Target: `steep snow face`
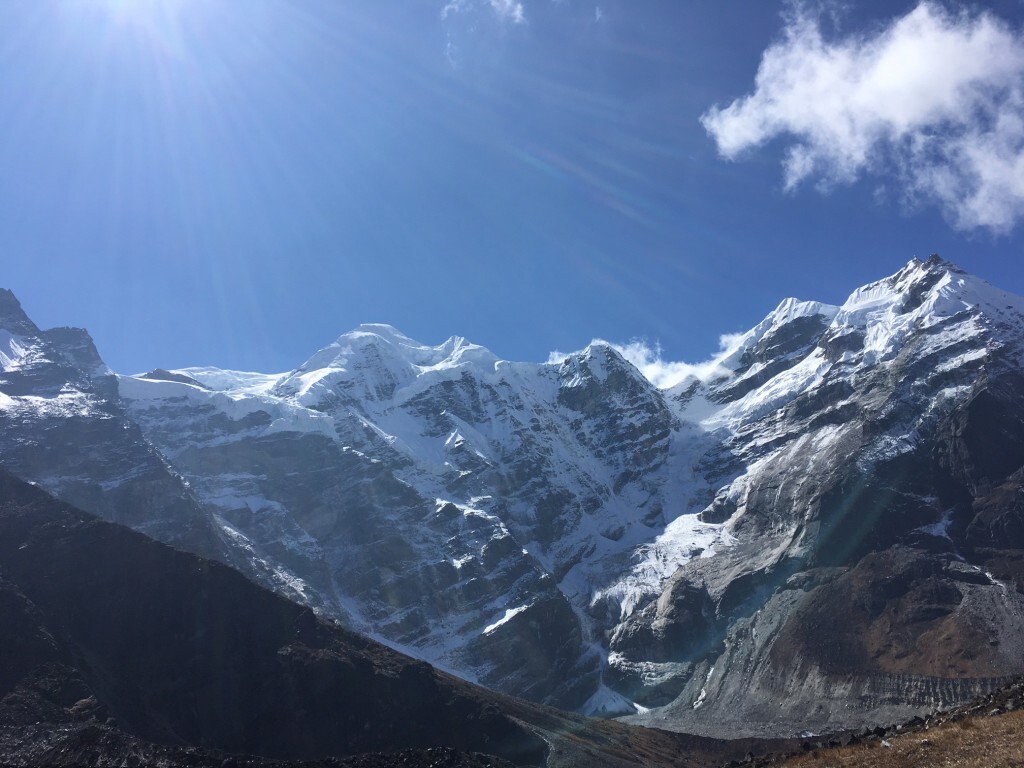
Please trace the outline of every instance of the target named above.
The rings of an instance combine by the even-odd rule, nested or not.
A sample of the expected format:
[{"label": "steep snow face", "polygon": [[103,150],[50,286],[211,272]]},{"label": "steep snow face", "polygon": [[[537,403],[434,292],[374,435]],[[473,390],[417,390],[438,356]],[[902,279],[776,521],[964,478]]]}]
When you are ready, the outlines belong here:
[{"label": "steep snow face", "polygon": [[776,361],[780,355],[791,355],[798,350],[783,347],[782,339],[792,339],[794,327],[809,325],[804,321],[831,320],[840,312],[838,307],[817,302],[787,298],[759,324],[739,338],[733,348],[724,353],[718,360],[719,367],[731,372],[740,372],[750,375],[762,369],[766,363]]},{"label": "steep snow face", "polygon": [[304,406],[317,407],[325,400],[343,396],[363,405],[387,400],[395,396],[397,390],[410,384],[423,374],[435,371],[453,371],[468,367],[484,370],[497,364],[497,358],[484,348],[470,344],[460,337],[453,337],[441,345],[432,348],[414,341],[390,326],[376,324],[362,326],[341,336],[332,344],[318,352],[294,372],[282,378],[274,389],[274,395],[292,397]]},{"label": "steep snow face", "polygon": [[182,368],[178,373],[194,380],[202,386],[212,390],[241,395],[265,395],[287,374],[267,374],[226,370],[209,367]]},{"label": "steep snow face", "polygon": [[960,321],[959,337],[953,338],[949,330],[940,332],[933,347],[986,333],[990,323],[999,323],[1008,318],[1017,325],[1022,308],[1021,299],[1005,293],[949,265],[913,261],[891,278],[871,284],[854,292],[841,308],[831,330],[836,339],[856,332],[863,336],[862,344],[849,350],[845,354],[865,365],[889,362],[895,359],[911,335],[921,332],[940,331],[944,324]]},{"label": "steep snow face", "polygon": [[858,375],[877,366],[891,364],[904,352],[910,338],[928,337],[917,354],[922,358],[952,348],[970,347],[972,339],[979,344],[942,363],[949,369],[983,358],[987,349],[1015,339],[1020,332],[1024,301],[937,259],[925,262],[915,259],[895,275],[860,288],[840,307],[787,299],[761,323],[743,336],[717,360],[718,366],[700,381],[686,381],[668,390],[669,400],[685,418],[694,401],[715,403],[691,417],[709,431],[724,429],[736,432],[787,405],[800,396],[841,379],[853,383]]},{"label": "steep snow face", "polygon": [[5,372],[17,369],[31,350],[31,345],[24,337],[16,335],[5,329],[0,329],[0,370]]},{"label": "steep snow face", "polygon": [[[705,431],[722,436],[727,451],[740,462],[736,478],[720,487],[699,519],[721,524],[731,546],[716,547],[712,557],[688,561],[666,579],[656,604],[639,602],[613,634],[609,665],[619,690],[646,705],[661,704],[644,722],[661,723],[664,716],[684,728],[707,730],[740,719],[745,733],[764,732],[781,727],[766,702],[783,694],[773,681],[790,678],[786,696],[801,717],[821,717],[820,731],[863,721],[844,696],[859,696],[872,707],[911,706],[911,693],[903,697],[866,678],[860,694],[833,690],[824,671],[838,661],[773,646],[841,622],[839,616],[820,617],[798,632],[789,618],[803,592],[788,585],[806,570],[847,568],[869,553],[907,543],[965,558],[966,546],[950,537],[951,519],[971,520],[970,498],[1003,481],[1024,461],[1020,445],[1024,427],[1016,424],[1024,401],[1021,378],[1024,302],[935,257],[927,262],[914,260],[894,276],[856,290],[841,307],[814,306],[800,313],[786,313],[786,301],[724,358],[719,374],[669,390],[667,400],[681,418],[693,418]],[[983,620],[996,636],[1019,623],[1020,607],[1005,608]],[[807,714],[805,704],[835,698],[826,711],[847,715]],[[1015,671],[1021,664],[998,652],[990,667]],[[718,670],[713,687],[696,684],[707,664]],[[916,665],[893,661],[893,668],[929,670],[923,656]],[[823,576],[801,576],[810,596]],[[777,657],[786,655],[798,668],[782,671]],[[962,588],[936,584],[928,588],[957,595]],[[1001,442],[1009,458],[997,457],[989,441]],[[972,623],[966,602],[955,614]],[[961,436],[972,431],[979,436],[972,442]],[[641,561],[633,574],[650,567]],[[817,637],[810,647],[825,647]]]},{"label": "steep snow face", "polygon": [[739,362],[730,376],[704,382],[684,392],[671,391],[669,401],[683,414],[698,397],[708,404],[698,420],[705,431],[726,435],[727,444],[747,465],[732,487],[720,491],[712,518],[733,509],[732,528],[746,509],[741,500],[747,489],[769,483],[777,486],[779,474],[800,467],[812,474],[838,446],[861,442],[864,424],[872,424],[872,438],[860,454],[860,469],[914,451],[939,420],[969,398],[983,372],[992,366],[1019,366],[1024,332],[1024,302],[935,257],[927,262],[913,260],[896,275],[856,290],[841,307],[818,306],[801,313],[786,313],[787,301],[757,328],[771,327],[769,333],[746,335],[759,344],[777,337],[783,340],[763,363],[750,343],[733,359]]}]

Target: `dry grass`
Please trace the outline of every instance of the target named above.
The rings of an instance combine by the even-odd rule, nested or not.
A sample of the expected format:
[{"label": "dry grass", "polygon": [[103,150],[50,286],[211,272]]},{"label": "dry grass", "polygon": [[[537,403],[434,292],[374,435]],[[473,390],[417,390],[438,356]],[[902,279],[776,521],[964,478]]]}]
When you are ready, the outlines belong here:
[{"label": "dry grass", "polygon": [[925,731],[898,735],[888,740],[890,747],[874,742],[837,749],[822,750],[793,758],[784,763],[785,768],[942,768],[946,767],[967,768],[1024,768],[1024,711],[1016,711],[1002,716],[983,718],[970,718],[937,726]]}]

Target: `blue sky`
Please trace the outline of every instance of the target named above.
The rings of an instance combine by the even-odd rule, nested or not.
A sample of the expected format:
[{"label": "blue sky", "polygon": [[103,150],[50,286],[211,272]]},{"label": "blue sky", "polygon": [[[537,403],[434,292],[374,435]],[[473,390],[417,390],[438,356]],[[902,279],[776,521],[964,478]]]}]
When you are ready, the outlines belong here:
[{"label": "blue sky", "polygon": [[838,303],[858,285],[894,272],[911,257],[939,253],[1006,289],[1024,294],[1024,0],[969,5],[905,2],[814,3],[702,0],[352,0],[0,0],[0,285],[13,289],[38,324],[88,327],[108,363],[121,373],[198,364],[269,372],[290,369],[341,333],[363,322],[386,322],[429,344],[460,334],[509,359],[543,361],[551,350],[579,349],[593,338],[658,343],[666,360],[705,360],[721,335],[750,328],[787,295]]}]

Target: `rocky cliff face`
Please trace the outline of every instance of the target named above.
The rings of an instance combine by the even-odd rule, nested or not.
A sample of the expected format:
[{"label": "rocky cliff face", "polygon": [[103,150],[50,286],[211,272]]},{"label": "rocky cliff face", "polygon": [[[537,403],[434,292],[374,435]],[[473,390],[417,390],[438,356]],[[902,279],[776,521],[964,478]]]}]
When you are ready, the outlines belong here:
[{"label": "rocky cliff face", "polygon": [[[264,375],[195,368],[119,378],[68,362],[56,393],[39,395],[22,373],[31,347],[52,367],[62,348],[17,312],[9,312],[3,379],[4,454],[15,471],[94,511],[173,540],[179,530],[205,530],[248,575],[349,625],[485,685],[550,703],[692,730],[779,733],[856,725],[970,697],[1021,669],[1024,436],[1024,302],[933,258],[857,291],[840,307],[788,299],[699,376],[664,391],[654,387],[609,345],[597,343],[552,365],[510,364],[457,337],[436,348],[419,344],[387,326],[364,326],[341,337],[290,374]],[[89,402],[102,402],[138,447],[188,501],[188,524],[158,511],[136,521],[78,492],[58,457],[28,463],[24,447],[75,416],[46,410],[64,386]],[[80,415],[88,436],[79,444],[102,465],[91,470],[114,490],[126,485],[122,465],[105,460],[109,436],[87,432],[98,418],[98,406]]]}]

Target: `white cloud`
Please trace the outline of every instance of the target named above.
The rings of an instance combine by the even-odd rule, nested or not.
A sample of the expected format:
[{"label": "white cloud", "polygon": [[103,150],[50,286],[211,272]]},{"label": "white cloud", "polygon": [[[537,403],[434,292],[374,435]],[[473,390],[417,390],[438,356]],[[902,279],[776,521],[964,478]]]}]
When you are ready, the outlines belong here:
[{"label": "white cloud", "polygon": [[[667,389],[690,379],[698,379],[704,381],[721,376],[731,375],[731,370],[723,365],[723,361],[736,350],[747,334],[739,333],[721,335],[719,341],[719,352],[709,360],[699,363],[664,361],[660,344],[652,345],[645,340],[634,340],[626,344],[617,344],[595,339],[592,343],[608,344],[639,370],[652,384],[661,389]],[[559,364],[569,355],[555,350],[549,354],[548,364]]]},{"label": "white cloud", "polygon": [[475,7],[488,6],[502,20],[518,24],[526,22],[525,11],[523,3],[516,0],[448,0],[441,13],[442,20],[452,15],[465,12]]},{"label": "white cloud", "polygon": [[464,0],[449,0],[442,9],[441,14],[441,19],[447,19],[450,15],[461,12],[464,8],[465,4]]},{"label": "white cloud", "polygon": [[523,4],[514,0],[489,0],[491,6],[498,15],[502,18],[517,23],[523,23],[525,20],[525,16]]},{"label": "white cloud", "polygon": [[713,107],[700,118],[724,157],[731,159],[781,136],[789,143],[784,163],[785,185],[790,190],[807,180],[816,180],[821,188],[851,182],[866,174],[894,174],[904,199],[913,205],[937,204],[955,228],[988,228],[997,233],[1009,232],[1024,215],[1024,36],[990,13],[949,13],[934,2],[921,2],[913,11],[872,34],[826,40],[819,15],[798,4],[787,17],[783,38],[764,52],[752,93],[725,107]]}]

